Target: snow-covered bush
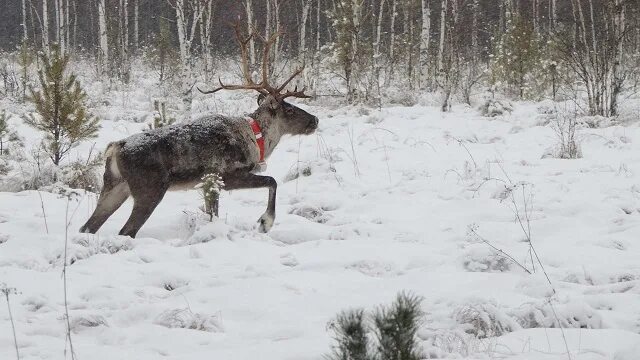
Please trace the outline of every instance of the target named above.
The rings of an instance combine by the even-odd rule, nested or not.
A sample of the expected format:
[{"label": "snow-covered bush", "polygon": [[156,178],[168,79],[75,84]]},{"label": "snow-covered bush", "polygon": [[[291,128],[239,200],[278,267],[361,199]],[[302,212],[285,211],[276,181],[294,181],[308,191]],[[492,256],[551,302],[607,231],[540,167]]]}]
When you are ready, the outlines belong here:
[{"label": "snow-covered bush", "polygon": [[417,104],[418,100],[419,92],[410,92],[405,89],[401,89],[397,87],[389,87],[384,89],[384,99],[386,104],[393,105],[400,105],[409,107]]},{"label": "snow-covered bush", "polygon": [[575,159],[583,157],[579,141],[576,134],[577,133],[578,119],[576,111],[572,113],[564,112],[558,112],[551,117],[550,125],[556,136],[557,144],[542,157],[548,157],[550,156],[562,159]]},{"label": "snow-covered bush", "polygon": [[215,173],[211,173],[205,175],[202,179],[203,182],[195,186],[201,190],[201,194],[204,200],[204,205],[203,210],[209,217],[210,221],[212,221],[214,216],[218,218],[219,196],[221,191],[224,187],[224,183],[221,177]]},{"label": "snow-covered bush", "polygon": [[[86,259],[98,254],[114,254],[121,251],[127,251],[133,249],[133,243],[130,238],[121,236],[103,237],[99,237],[92,235],[78,234],[72,238],[66,250],[67,254],[67,260],[70,265],[80,260]],[[53,265],[58,265],[63,263],[64,260],[65,248],[58,248],[52,255],[49,263]]]},{"label": "snow-covered bush", "polygon": [[6,112],[7,111],[4,110],[0,111],[0,156],[4,155],[5,153],[5,137],[7,137],[9,132],[9,127],[8,125]]},{"label": "snow-covered bush", "polygon": [[507,272],[511,270],[512,264],[510,260],[496,251],[482,244],[473,244],[466,251],[463,258],[463,265],[466,270],[472,272]]},{"label": "snow-covered bush", "polygon": [[326,223],[327,221],[331,219],[331,216],[325,213],[325,211],[321,208],[316,206],[305,204],[295,204],[289,211],[288,213],[303,217],[310,221],[322,224]]},{"label": "snow-covered bush", "polygon": [[479,338],[500,336],[506,333],[519,329],[520,327],[516,321],[503,311],[493,302],[480,301],[478,300],[461,306],[455,310],[453,316],[457,323],[462,324],[466,333],[471,334]]},{"label": "snow-covered bush", "polygon": [[71,319],[70,327],[73,332],[76,333],[80,331],[84,328],[90,328],[102,326],[107,326],[108,328],[108,323],[104,317],[99,315],[91,314],[87,314],[89,315],[76,316]]},{"label": "snow-covered bush", "polygon": [[482,115],[486,117],[495,117],[504,115],[513,112],[513,105],[509,101],[505,100],[500,100],[492,98],[489,98],[481,105],[479,109]]},{"label": "snow-covered bush", "polygon": [[101,186],[101,179],[98,170],[103,164],[103,158],[101,154],[93,157],[89,156],[88,160],[76,160],[69,164],[61,168],[62,176],[62,182],[66,185],[74,189],[82,189],[93,192],[98,192]]},{"label": "snow-covered bush", "polygon": [[190,309],[187,308],[183,309],[178,309],[168,310],[160,314],[155,320],[156,324],[169,328],[179,328],[196,330],[210,332],[222,332],[223,328],[217,316],[213,315],[208,315],[197,313],[193,313]]},{"label": "snow-covered bush", "polygon": [[421,336],[426,342],[424,351],[426,359],[440,359],[451,358],[451,355],[460,356],[466,358],[483,350],[486,350],[487,343],[476,337],[461,330],[455,329],[432,329],[423,332]]},{"label": "snow-covered bush", "polygon": [[22,138],[18,135],[16,131],[12,131],[8,121],[8,117],[5,110],[0,112],[0,192],[4,189],[3,183],[6,175],[14,168],[15,162],[19,160],[20,154],[24,145]]},{"label": "snow-covered bush", "polygon": [[565,303],[555,303],[553,304],[548,301],[532,303],[525,304],[518,308],[510,311],[510,315],[517,321],[522,328],[578,328],[599,329],[605,327],[602,317],[587,303],[580,301],[569,301]]}]

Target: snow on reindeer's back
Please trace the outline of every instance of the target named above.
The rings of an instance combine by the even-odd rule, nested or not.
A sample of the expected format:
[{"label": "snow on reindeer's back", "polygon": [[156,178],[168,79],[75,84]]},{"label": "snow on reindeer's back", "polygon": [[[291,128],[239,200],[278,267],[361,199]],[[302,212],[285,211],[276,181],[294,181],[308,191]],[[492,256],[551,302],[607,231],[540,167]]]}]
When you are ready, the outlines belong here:
[{"label": "snow on reindeer's back", "polygon": [[180,147],[192,146],[200,144],[205,144],[212,141],[217,137],[230,134],[234,128],[234,123],[238,122],[242,118],[233,118],[220,115],[210,115],[186,122],[173,124],[168,126],[150,130],[135,134],[123,140],[123,153],[132,155],[141,151],[147,151],[155,149],[159,146]]}]

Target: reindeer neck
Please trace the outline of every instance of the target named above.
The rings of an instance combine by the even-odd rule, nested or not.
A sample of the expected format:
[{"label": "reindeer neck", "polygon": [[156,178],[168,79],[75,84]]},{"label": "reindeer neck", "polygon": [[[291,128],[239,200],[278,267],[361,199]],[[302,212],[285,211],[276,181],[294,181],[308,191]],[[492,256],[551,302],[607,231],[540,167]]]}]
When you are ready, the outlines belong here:
[{"label": "reindeer neck", "polygon": [[271,115],[259,110],[249,115],[248,116],[256,121],[260,126],[263,137],[265,140],[265,158],[269,157],[275,148],[278,144],[283,135],[279,125],[278,124]]}]

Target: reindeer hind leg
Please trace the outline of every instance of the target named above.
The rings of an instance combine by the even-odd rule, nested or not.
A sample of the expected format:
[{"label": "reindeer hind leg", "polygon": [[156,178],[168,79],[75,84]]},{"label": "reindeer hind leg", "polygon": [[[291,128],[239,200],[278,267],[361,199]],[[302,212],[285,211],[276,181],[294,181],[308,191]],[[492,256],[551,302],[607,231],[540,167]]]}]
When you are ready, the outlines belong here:
[{"label": "reindeer hind leg", "polygon": [[114,185],[106,182],[98,200],[97,206],[89,220],[81,227],[80,232],[87,233],[96,233],[99,229],[114,212],[126,201],[130,194],[130,190],[128,185],[124,180]]},{"label": "reindeer hind leg", "polygon": [[164,196],[168,188],[164,187],[164,188],[151,191],[148,190],[141,193],[132,193],[134,200],[134,206],[131,214],[128,220],[119,233],[121,235],[128,236],[135,238],[138,232],[151,215]]}]

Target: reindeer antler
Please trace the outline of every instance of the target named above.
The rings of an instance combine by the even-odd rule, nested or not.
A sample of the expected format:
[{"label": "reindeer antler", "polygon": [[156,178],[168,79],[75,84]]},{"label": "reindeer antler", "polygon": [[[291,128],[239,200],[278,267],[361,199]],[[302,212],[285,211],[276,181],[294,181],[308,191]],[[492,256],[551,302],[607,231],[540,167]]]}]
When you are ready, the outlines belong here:
[{"label": "reindeer antler", "polygon": [[[297,86],[294,91],[290,91],[282,92],[293,79],[302,73],[304,67],[298,68],[280,87],[274,87],[269,84],[269,57],[271,48],[279,36],[284,35],[284,32],[280,31],[274,33],[267,39],[263,36],[254,28],[247,38],[243,35],[238,21],[233,26],[235,30],[236,39],[241,51],[241,66],[244,78],[245,84],[241,85],[226,85],[219,79],[220,86],[212,90],[206,91],[198,90],[204,94],[210,94],[222,90],[254,90],[264,95],[271,95],[279,101],[289,97],[304,98],[311,98],[304,93],[305,88],[298,92]],[[253,37],[263,43],[262,66],[262,81],[256,84],[251,75],[249,63],[247,45]]]}]

